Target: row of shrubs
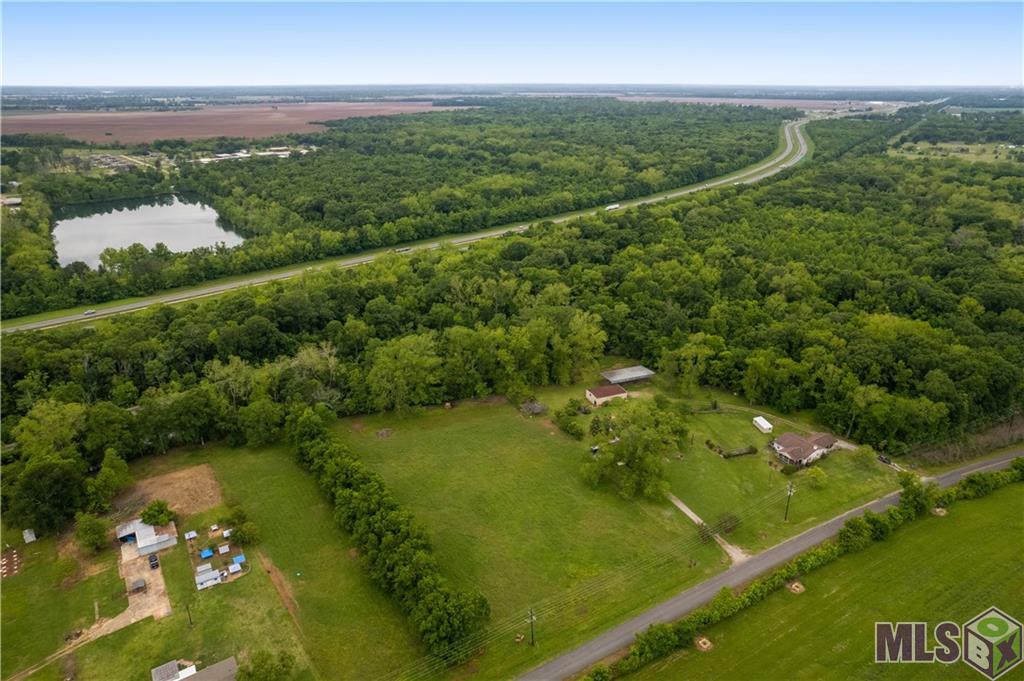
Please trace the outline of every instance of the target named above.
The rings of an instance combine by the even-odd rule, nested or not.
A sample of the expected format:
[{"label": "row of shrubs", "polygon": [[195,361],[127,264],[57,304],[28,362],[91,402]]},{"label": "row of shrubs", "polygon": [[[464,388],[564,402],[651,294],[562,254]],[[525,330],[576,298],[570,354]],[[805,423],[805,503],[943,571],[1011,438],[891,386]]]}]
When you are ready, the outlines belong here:
[{"label": "row of shrubs", "polygon": [[673,623],[652,625],[647,631],[637,635],[627,655],[610,666],[597,666],[583,681],[608,681],[634,672],[649,663],[693,644],[697,633],[763,600],[788,582],[830,563],[844,555],[861,550],[872,542],[885,540],[899,527],[936,507],[947,507],[956,501],[982,497],[1010,483],[1024,481],[1024,458],[1017,458],[1009,469],[1002,471],[977,473],[967,476],[956,485],[942,491],[931,485],[926,486],[914,475],[907,473],[901,474],[902,491],[899,504],[880,514],[867,511],[863,516],[848,519],[836,538],[802,554],[774,572],[751,583],[738,594],[724,587],[710,603]]},{"label": "row of shrubs", "polygon": [[313,473],[321,489],[334,503],[336,522],[351,534],[372,579],[394,598],[408,616],[430,653],[452,663],[463,661],[471,651],[464,645],[468,638],[483,627],[490,615],[490,605],[482,594],[457,590],[451,587],[441,573],[427,536],[410,514],[399,506],[380,476],[369,470],[344,447],[330,437],[323,418],[312,409],[308,408],[289,417],[288,432],[297,450],[299,461]]}]

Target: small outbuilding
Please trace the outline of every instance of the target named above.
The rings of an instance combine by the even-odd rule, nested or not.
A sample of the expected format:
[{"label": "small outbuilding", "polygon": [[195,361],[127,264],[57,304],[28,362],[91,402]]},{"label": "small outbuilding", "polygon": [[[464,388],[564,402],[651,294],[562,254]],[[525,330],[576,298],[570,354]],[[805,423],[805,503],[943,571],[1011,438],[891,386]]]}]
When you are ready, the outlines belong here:
[{"label": "small outbuilding", "polygon": [[219,571],[213,569],[211,565],[207,563],[199,566],[196,571],[195,580],[197,590],[203,590],[222,583],[223,579],[223,574]]},{"label": "small outbuilding", "polygon": [[218,554],[222,555],[230,552],[230,543],[225,543],[218,546]]},{"label": "small outbuilding", "polygon": [[24,529],[23,532],[23,540],[25,544],[34,543],[37,539],[36,535],[33,529]]},{"label": "small outbuilding", "polygon": [[627,391],[620,386],[615,384],[592,387],[586,390],[585,395],[588,402],[595,406],[600,406],[614,399],[622,398],[624,399],[628,397]]},{"label": "small outbuilding", "polygon": [[187,540],[195,540],[198,536],[197,532],[195,531],[187,531],[183,537]]},{"label": "small outbuilding", "polygon": [[757,416],[753,418],[753,425],[761,432],[766,434],[772,432],[773,428],[772,424],[768,420],[762,416]]},{"label": "small outbuilding", "polygon": [[134,580],[130,583],[129,592],[132,594],[144,593],[146,590],[146,584],[145,580],[140,578]]},{"label": "small outbuilding", "polygon": [[201,559],[205,559],[213,557],[214,553],[213,549],[206,548],[201,550],[199,555]]}]

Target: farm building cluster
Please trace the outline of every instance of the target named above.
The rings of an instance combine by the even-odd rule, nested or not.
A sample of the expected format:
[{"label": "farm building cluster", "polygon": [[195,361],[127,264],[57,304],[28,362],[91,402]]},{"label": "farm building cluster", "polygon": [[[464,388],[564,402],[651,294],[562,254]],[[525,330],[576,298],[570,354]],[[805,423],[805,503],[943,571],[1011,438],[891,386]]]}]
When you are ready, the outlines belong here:
[{"label": "farm building cluster", "polygon": [[209,527],[206,541],[201,541],[197,531],[189,531],[185,533],[185,538],[188,543],[190,558],[195,570],[194,578],[197,590],[202,590],[234,580],[248,571],[247,559],[240,547],[234,546],[229,540],[232,534],[232,528],[222,529],[216,524]]},{"label": "farm building cluster", "polygon": [[211,157],[204,157],[197,159],[197,163],[204,164],[229,160],[235,160],[259,157],[287,158],[293,151],[303,155],[307,154],[311,151],[315,151],[316,147],[307,148],[303,147],[298,148],[284,147],[271,147],[265,150],[249,152],[251,151],[244,149],[235,152],[225,153],[218,153]]},{"label": "farm building cluster", "polygon": [[600,406],[615,399],[628,399],[628,392],[621,384],[651,379],[655,374],[655,372],[643,366],[638,365],[630,367],[605,371],[600,374],[609,383],[586,389],[585,394],[586,399],[594,406]]}]

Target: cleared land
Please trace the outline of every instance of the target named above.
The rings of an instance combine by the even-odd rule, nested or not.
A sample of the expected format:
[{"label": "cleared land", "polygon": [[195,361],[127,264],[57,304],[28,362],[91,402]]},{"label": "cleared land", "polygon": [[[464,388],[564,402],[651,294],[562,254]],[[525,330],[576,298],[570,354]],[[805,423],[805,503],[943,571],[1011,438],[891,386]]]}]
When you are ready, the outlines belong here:
[{"label": "cleared land", "polygon": [[[690,433],[678,456],[670,456],[663,465],[670,491],[708,524],[713,524],[728,512],[741,518],[739,527],[725,537],[729,542],[749,551],[758,551],[778,543],[846,510],[870,501],[898,488],[897,471],[874,460],[859,462],[851,451],[837,449],[811,467],[789,475],[782,473],[782,465],[768,445],[778,434],[789,431],[804,435],[824,429],[810,422],[805,414],[783,416],[754,407],[724,391],[701,389],[694,398],[679,400],[695,411],[708,409],[712,399],[717,401],[719,411],[689,414],[682,418]],[[541,390],[542,402],[559,409],[570,397],[583,398],[583,385]],[[650,399],[659,394],[668,396],[657,381],[627,385],[632,399]],[[755,446],[756,453],[724,459],[704,444],[709,440],[729,452]],[[763,434],[752,425],[754,415],[765,415],[775,427],[773,434]],[[624,406],[624,401],[616,400],[600,408],[597,413],[607,416],[614,414]],[[787,486],[791,481],[797,490],[791,501],[788,520],[784,522]],[[826,478],[818,487],[810,471],[815,468],[825,472]],[[580,421],[588,431],[590,416],[579,416]],[[600,437],[593,444],[603,445]]]},{"label": "cleared land", "polygon": [[903,101],[884,102],[853,100],[829,100],[807,99],[716,97],[680,97],[651,95],[649,96],[621,96],[617,98],[623,101],[641,101],[704,104],[728,104],[744,106],[759,106],[769,108],[784,108],[789,107],[809,111],[844,111],[850,109],[868,109],[889,111],[911,104]]},{"label": "cleared land", "polygon": [[1010,149],[1006,143],[975,143],[941,142],[937,143],[920,142],[906,144],[889,150],[890,155],[914,158],[953,158],[966,161],[985,162],[1001,162],[1010,161],[1020,163],[1024,160],[1024,149],[1017,147]]},{"label": "cleared land", "polygon": [[47,537],[28,545],[22,543],[20,533],[5,530],[3,540],[15,547],[21,557],[21,571],[16,575],[4,578],[2,584],[2,628],[3,654],[0,658],[0,676],[5,678],[41,660],[65,645],[65,637],[73,632],[86,629],[94,623],[97,617],[113,617],[128,606],[124,585],[117,571],[115,551],[110,550],[82,565],[70,556],[61,556],[56,538]]},{"label": "cleared land", "polygon": [[930,517],[900,530],[888,540],[812,573],[802,580],[807,591],[798,595],[785,590],[773,594],[766,601],[705,632],[715,646],[710,652],[685,651],[647,667],[631,679],[837,679],[977,679],[979,674],[961,662],[946,666],[922,664],[884,667],[871,663],[874,621],[927,621],[931,626],[945,619],[963,623],[992,604],[1018,617],[1024,612],[1024,581],[1019,570],[1024,558],[1024,546],[1015,539],[1024,535],[1024,488],[1019,483],[980,500],[958,503],[945,518]]},{"label": "cleared land", "polygon": [[[718,413],[696,414],[685,419],[693,438],[680,459],[671,459],[665,468],[670,490],[709,523],[725,513],[742,511],[740,527],[728,536],[729,541],[747,549],[760,550],[838,514],[843,510],[858,506],[898,488],[897,475],[893,469],[876,461],[858,463],[852,452],[838,449],[812,466],[824,472],[827,477],[819,489],[813,482],[809,468],[790,475],[783,474],[777,458],[766,450],[772,435],[763,435],[751,425],[751,414],[723,411]],[[752,444],[758,446],[758,453],[726,459],[706,447],[704,443],[708,438],[728,451]],[[791,481],[797,490],[791,500],[788,521],[784,522],[786,487]],[[794,428],[777,423],[775,418],[768,416],[776,425],[776,433],[788,431],[806,434],[810,427]]]},{"label": "cleared land", "polygon": [[[493,613],[491,630],[500,632],[468,666],[481,678],[509,678],[639,610],[662,597],[704,579],[726,567],[727,560],[715,544],[700,544],[695,527],[667,502],[654,503],[622,499],[613,492],[586,487],[578,471],[585,451],[582,444],[565,436],[545,418],[524,418],[512,405],[493,401],[459,403],[452,409],[428,409],[404,418],[388,415],[342,420],[337,430],[359,456],[385,478],[396,497],[428,530],[444,573],[460,586],[479,589],[490,601]],[[531,606],[538,611],[536,648],[515,637],[530,634],[526,619]]]},{"label": "cleared land", "polygon": [[4,133],[62,133],[71,138],[95,143],[114,142],[129,144],[150,142],[159,139],[203,139],[224,136],[257,138],[286,133],[322,131],[326,128],[318,122],[340,119],[445,110],[428,102],[325,102],[299,104],[210,106],[196,111],[134,112],[36,113],[2,117]]}]

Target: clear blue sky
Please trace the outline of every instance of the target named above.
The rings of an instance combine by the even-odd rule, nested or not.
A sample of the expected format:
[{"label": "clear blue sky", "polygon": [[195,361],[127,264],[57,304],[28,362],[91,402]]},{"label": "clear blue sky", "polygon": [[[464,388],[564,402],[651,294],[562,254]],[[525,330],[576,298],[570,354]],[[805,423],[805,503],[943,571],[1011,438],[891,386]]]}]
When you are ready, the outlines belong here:
[{"label": "clear blue sky", "polygon": [[313,4],[279,3],[177,4],[3,3],[3,76],[5,85],[218,85],[484,83],[612,83],[852,85],[1021,85],[1022,79],[1024,3],[706,4]]}]

